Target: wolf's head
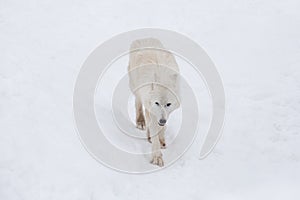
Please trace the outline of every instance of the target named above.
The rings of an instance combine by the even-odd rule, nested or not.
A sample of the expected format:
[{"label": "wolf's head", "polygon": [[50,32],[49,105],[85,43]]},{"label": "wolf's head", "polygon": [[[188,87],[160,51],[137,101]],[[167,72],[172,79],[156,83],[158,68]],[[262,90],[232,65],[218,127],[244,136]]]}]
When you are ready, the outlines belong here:
[{"label": "wolf's head", "polygon": [[160,126],[164,126],[166,123],[171,112],[172,112],[177,109],[180,105],[179,98],[176,93],[176,91],[172,91],[168,88],[160,85],[152,84],[152,88],[150,92],[145,96],[144,100],[145,104],[144,103],[145,108],[149,111],[152,116],[154,116]]}]

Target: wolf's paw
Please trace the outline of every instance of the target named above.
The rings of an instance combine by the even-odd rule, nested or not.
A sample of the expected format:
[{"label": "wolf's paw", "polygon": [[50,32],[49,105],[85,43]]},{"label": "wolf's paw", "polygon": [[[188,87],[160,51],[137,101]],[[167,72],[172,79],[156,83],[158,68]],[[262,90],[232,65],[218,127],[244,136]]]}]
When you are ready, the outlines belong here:
[{"label": "wolf's paw", "polygon": [[146,125],[145,127],[145,121],[137,121],[136,123],[136,127],[141,130],[145,130]]},{"label": "wolf's paw", "polygon": [[148,137],[147,139],[149,143],[152,143],[151,138],[152,137]]},{"label": "wolf's paw", "polygon": [[164,165],[163,159],[162,158],[162,154],[160,153],[157,153],[153,154],[153,156],[151,162],[152,164],[157,165],[160,167],[163,167]]}]

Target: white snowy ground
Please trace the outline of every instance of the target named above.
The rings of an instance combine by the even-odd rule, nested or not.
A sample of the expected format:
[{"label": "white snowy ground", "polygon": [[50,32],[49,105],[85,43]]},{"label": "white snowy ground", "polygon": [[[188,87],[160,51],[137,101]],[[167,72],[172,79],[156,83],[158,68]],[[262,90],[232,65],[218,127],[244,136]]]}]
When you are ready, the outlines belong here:
[{"label": "white snowy ground", "polygon": [[[87,0],[41,1],[1,0],[0,5],[0,171],[0,200],[71,199],[109,199],[148,200],[159,199],[231,199],[287,199],[295,200],[300,198],[300,25],[300,2],[296,0],[240,1],[235,0],[223,1],[130,1],[105,1]],[[223,136],[213,153],[206,160],[198,160],[199,142],[196,141],[189,151],[177,162],[167,169],[154,173],[143,175],[132,175],[117,172],[101,165],[88,154],[81,144],[74,127],[72,109],[72,95],[74,84],[82,63],[97,45],[118,33],[142,27],[154,27],[170,29],[184,33],[200,44],[214,61],[223,79],[227,98],[227,115]]]}]

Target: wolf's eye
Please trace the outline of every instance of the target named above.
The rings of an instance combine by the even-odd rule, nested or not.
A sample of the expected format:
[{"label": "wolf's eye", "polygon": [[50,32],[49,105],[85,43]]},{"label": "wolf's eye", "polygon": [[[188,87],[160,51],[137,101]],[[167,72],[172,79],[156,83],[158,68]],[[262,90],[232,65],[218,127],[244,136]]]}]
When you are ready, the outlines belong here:
[{"label": "wolf's eye", "polygon": [[154,103],[157,105],[159,105],[159,103],[157,102]]},{"label": "wolf's eye", "polygon": [[171,103],[167,103],[166,105],[167,107],[171,106]]}]

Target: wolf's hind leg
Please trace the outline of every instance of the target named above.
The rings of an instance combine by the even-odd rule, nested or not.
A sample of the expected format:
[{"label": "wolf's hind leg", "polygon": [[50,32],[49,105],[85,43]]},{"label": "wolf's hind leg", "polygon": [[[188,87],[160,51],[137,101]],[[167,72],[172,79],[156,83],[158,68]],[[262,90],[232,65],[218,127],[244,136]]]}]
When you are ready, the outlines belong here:
[{"label": "wolf's hind leg", "polygon": [[139,129],[144,130],[145,128],[145,120],[143,112],[143,108],[140,98],[136,97],[135,99],[136,115],[136,127]]}]

